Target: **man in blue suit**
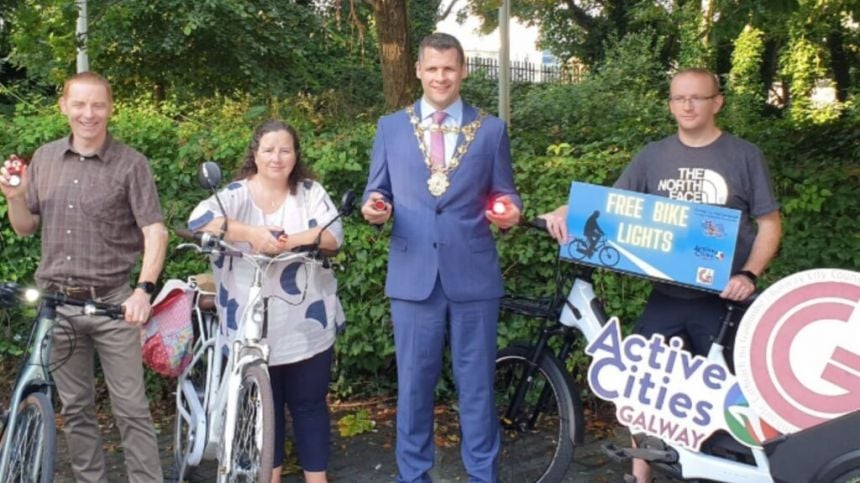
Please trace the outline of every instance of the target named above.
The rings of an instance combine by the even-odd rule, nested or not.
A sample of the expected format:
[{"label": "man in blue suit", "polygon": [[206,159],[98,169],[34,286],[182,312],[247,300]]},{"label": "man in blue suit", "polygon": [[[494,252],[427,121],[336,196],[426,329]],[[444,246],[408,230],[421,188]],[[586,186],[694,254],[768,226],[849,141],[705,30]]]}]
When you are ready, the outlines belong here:
[{"label": "man in blue suit", "polygon": [[456,37],[436,32],[422,40],[415,72],[422,83],[423,95],[414,105],[379,119],[362,213],[371,224],[381,225],[393,216],[386,290],[391,302],[398,372],[398,399],[396,455],[400,482],[427,482],[434,460],[433,423],[434,390],[440,374],[446,339],[450,346],[454,375],[458,393],[462,439],[461,453],[470,481],[497,482],[496,460],[499,452],[500,437],[493,393],[499,301],[503,293],[503,283],[491,223],[505,230],[519,221],[522,203],[514,186],[508,135],[505,123],[461,101],[460,87],[467,74],[463,50]]}]

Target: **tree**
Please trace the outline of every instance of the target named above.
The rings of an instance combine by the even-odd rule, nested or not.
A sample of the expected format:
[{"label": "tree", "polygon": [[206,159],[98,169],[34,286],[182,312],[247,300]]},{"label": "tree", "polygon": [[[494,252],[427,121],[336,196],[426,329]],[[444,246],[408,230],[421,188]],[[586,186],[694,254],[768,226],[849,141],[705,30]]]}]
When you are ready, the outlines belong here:
[{"label": "tree", "polygon": [[[540,45],[562,59],[575,58],[588,65],[594,65],[603,59],[606,43],[612,39],[619,39],[632,32],[651,28],[659,32],[665,32],[672,27],[665,14],[666,8],[659,2],[642,0],[512,0],[511,15],[529,25],[539,26],[540,32]],[[461,17],[468,12],[482,18],[482,30],[486,33],[493,31],[498,25],[499,0],[469,0],[468,5],[457,14]]]},{"label": "tree", "polygon": [[414,65],[417,55],[417,47],[423,37],[435,30],[441,0],[345,0],[341,2],[334,0],[326,6],[330,10],[349,9],[349,17],[362,32],[366,27],[361,21],[364,17],[357,14],[363,4],[371,5],[382,75],[383,91],[386,109],[397,109],[413,101],[417,86]]},{"label": "tree", "polygon": [[371,0],[373,9],[379,48],[380,61],[382,69],[383,89],[385,104],[388,109],[394,109],[399,108],[411,102],[414,92],[415,80],[413,60],[409,31],[409,26],[406,0]]},{"label": "tree", "polygon": [[[340,38],[343,34],[331,25],[312,2],[286,2],[275,0],[208,0],[204,2],[190,2],[183,0],[126,0],[122,2],[91,2],[90,7],[90,30],[88,47],[92,69],[109,76],[120,94],[152,93],[157,100],[169,95],[189,97],[240,92],[264,92],[273,95],[302,91],[315,91],[336,86],[343,81],[343,72],[349,72],[362,65],[361,58],[354,55]],[[74,23],[77,13],[71,0],[22,0],[14,9],[10,18],[12,53],[10,57],[13,64],[26,68],[30,76],[55,85],[74,70]]]}]

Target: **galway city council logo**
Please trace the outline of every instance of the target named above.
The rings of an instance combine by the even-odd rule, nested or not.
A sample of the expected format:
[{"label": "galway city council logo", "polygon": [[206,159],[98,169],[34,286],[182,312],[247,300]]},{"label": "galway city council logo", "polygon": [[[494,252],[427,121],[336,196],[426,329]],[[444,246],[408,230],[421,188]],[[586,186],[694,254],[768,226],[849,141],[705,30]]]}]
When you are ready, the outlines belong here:
[{"label": "galway city council logo", "polygon": [[856,410],[860,408],[860,273],[837,269],[815,269],[794,274],[777,282],[760,295],[745,314],[740,324],[735,344],[736,373],[740,387],[752,410],[779,432],[790,433],[802,430]]}]

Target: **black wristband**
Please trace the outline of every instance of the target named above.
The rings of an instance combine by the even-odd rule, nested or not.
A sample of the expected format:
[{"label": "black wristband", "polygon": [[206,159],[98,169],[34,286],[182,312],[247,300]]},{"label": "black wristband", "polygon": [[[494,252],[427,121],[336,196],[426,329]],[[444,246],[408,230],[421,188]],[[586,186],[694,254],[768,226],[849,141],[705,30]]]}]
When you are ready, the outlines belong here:
[{"label": "black wristband", "polygon": [[748,278],[755,286],[756,282],[757,284],[758,276],[756,275],[752,272],[748,270],[741,270],[735,273],[737,275],[742,275]]},{"label": "black wristband", "polygon": [[144,281],[137,284],[136,287],[142,289],[147,295],[151,296],[155,293],[156,287],[154,283],[148,281]]}]

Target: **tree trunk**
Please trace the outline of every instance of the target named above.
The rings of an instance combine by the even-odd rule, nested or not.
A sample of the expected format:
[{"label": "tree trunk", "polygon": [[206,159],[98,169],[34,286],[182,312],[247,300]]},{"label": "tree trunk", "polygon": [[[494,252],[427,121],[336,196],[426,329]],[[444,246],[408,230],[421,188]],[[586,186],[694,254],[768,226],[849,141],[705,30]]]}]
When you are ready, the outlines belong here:
[{"label": "tree trunk", "polygon": [[414,95],[415,78],[414,63],[410,53],[409,29],[406,0],[372,0],[376,29],[378,38],[383,81],[383,91],[386,107],[390,109],[397,109],[410,103]]}]

